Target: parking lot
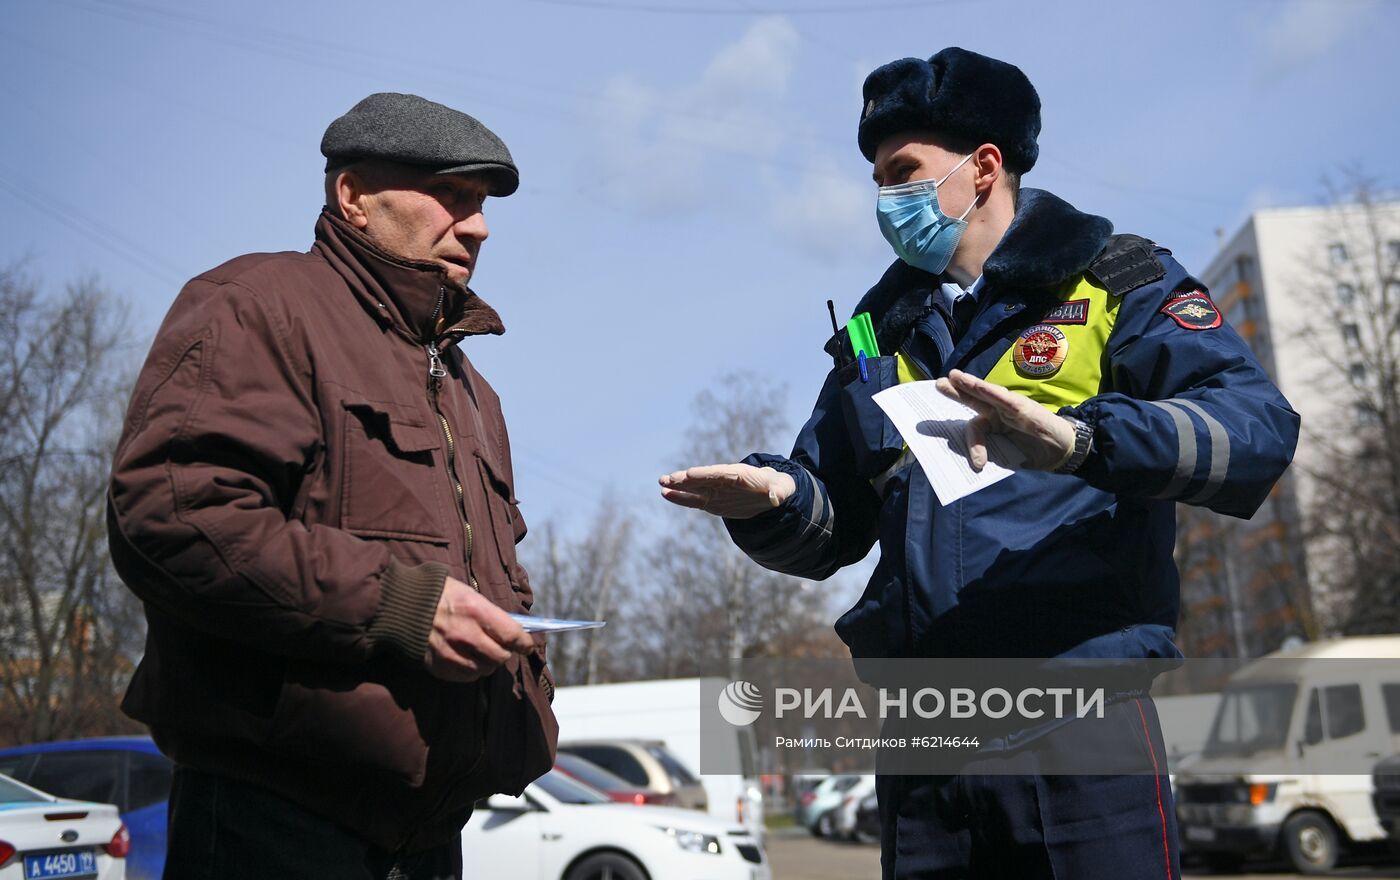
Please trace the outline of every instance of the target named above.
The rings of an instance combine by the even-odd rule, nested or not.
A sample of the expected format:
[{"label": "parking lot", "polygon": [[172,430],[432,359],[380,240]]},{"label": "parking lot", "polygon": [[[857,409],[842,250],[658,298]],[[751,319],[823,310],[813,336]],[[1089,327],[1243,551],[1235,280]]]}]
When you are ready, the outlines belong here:
[{"label": "parking lot", "polygon": [[773,870],[775,880],[856,880],[860,878],[880,878],[879,846],[822,840],[799,828],[770,829],[766,842],[766,848]]},{"label": "parking lot", "polygon": [[[880,877],[879,846],[821,840],[800,829],[784,828],[770,831],[767,841],[767,852],[772,865],[775,880],[861,880]],[[1400,878],[1400,865],[1393,864],[1382,868],[1355,867],[1339,869],[1329,876],[1341,878]],[[1303,876],[1260,867],[1250,869],[1253,873],[1229,875],[1236,880],[1290,880]],[[1206,874],[1187,868],[1184,873],[1187,877],[1228,876]]]}]

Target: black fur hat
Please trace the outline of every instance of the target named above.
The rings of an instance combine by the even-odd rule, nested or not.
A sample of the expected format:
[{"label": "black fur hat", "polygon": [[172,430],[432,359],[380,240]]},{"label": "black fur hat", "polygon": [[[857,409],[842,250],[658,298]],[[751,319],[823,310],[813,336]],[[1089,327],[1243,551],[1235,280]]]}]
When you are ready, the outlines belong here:
[{"label": "black fur hat", "polygon": [[993,143],[1001,150],[1006,167],[1021,174],[1032,169],[1038,155],[1037,138],[1041,128],[1039,96],[1025,74],[1016,66],[956,47],[948,47],[926,60],[907,58],[879,67],[866,78],[863,88],[863,109],[858,131],[858,144],[865,158],[873,163],[877,148],[885,138],[904,131],[925,130],[971,144]]}]

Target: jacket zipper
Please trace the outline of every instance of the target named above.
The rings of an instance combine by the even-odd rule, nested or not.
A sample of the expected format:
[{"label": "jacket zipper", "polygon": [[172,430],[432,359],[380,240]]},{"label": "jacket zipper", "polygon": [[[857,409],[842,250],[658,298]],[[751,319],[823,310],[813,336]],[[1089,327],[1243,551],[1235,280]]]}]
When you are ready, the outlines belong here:
[{"label": "jacket zipper", "polygon": [[[446,441],[446,467],[453,486],[455,498],[465,537],[465,557],[468,582],[473,589],[480,593],[480,586],[471,571],[474,539],[472,526],[467,516],[464,489],[455,472],[456,443],[449,422],[440,408],[439,393],[442,379],[448,375],[442,362],[436,341],[425,345],[428,356],[428,383],[429,401],[438,420]],[[445,292],[440,288],[437,302],[431,320],[436,321],[444,302]]]},{"label": "jacket zipper", "polygon": [[[446,444],[445,461],[454,492],[465,538],[465,555],[467,583],[480,594],[480,586],[471,571],[473,548],[473,530],[467,516],[464,489],[455,472],[456,445],[449,421],[441,410],[439,394],[442,380],[448,376],[436,341],[429,341],[424,345],[428,358],[428,375],[427,390],[429,402],[442,430]],[[456,783],[471,771],[451,776],[445,780],[439,796],[433,806],[422,813],[417,826],[436,816],[453,791]],[[446,289],[439,287],[437,302],[429,321],[435,325],[445,303]],[[484,712],[486,693],[483,685],[478,681],[479,711]],[[480,752],[470,768],[475,768],[485,748],[486,736],[483,731]],[[414,831],[410,831],[402,840],[400,846],[405,846],[413,837]]]}]

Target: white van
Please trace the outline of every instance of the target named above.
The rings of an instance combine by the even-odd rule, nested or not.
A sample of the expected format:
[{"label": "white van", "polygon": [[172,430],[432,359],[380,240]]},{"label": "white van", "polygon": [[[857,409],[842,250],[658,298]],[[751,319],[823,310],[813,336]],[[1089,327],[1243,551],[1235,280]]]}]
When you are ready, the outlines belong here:
[{"label": "white van", "polygon": [[1334,866],[1340,853],[1354,844],[1384,840],[1385,834],[1372,803],[1372,776],[1361,770],[1400,750],[1400,636],[1335,639],[1277,652],[1243,667],[1230,677],[1203,752],[1180,766],[1175,779],[1182,854],[1226,870],[1253,856],[1283,856],[1302,874],[1324,874]]},{"label": "white van", "polygon": [[[643,739],[664,741],[666,748],[693,772],[700,770],[701,735],[700,731],[702,679],[692,678],[562,687],[557,688],[552,706],[560,725],[560,743],[601,739]],[[725,726],[726,738],[706,744],[710,749],[724,749],[727,764],[743,769],[740,775],[700,775],[705,791],[709,813],[719,819],[740,824],[762,841],[764,830],[764,802],[755,769],[757,748],[752,728]]]}]

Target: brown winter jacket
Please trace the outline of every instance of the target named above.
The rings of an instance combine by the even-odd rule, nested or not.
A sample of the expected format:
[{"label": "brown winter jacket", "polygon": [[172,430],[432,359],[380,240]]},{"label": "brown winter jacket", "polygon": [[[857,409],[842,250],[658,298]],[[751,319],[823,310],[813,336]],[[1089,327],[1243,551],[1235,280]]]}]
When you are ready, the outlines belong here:
[{"label": "brown winter jacket", "polygon": [[[504,332],[495,310],[451,283],[435,265],[392,257],[338,218],[322,213],[310,253],[247,254],[193,279],[180,293],[161,327],[135,388],[114,464],[108,508],[111,553],[120,576],[145,603],[149,629],[146,651],[123,704],[127,714],[149,725],[158,744],[179,763],[261,784],[389,849],[427,847],[457,835],[476,799],[493,792],[517,792],[552,765],[557,731],[542,636],[536,651],[471,684],[444,683],[426,672],[425,650],[435,608],[447,574],[472,584],[507,612],[526,612],[534,598],[514,547],[526,531],[514,496],[510,452],[498,397],[456,346],[465,335]],[[445,375],[431,376],[433,342]]]}]

